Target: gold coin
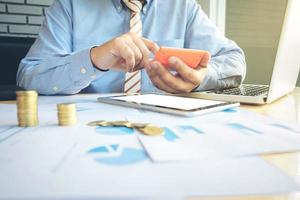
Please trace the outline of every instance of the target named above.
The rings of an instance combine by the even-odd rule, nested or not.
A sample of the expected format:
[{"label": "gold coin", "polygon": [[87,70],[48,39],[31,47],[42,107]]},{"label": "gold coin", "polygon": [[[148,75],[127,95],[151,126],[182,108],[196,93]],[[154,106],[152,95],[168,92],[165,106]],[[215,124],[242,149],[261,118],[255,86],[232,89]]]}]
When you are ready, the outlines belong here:
[{"label": "gold coin", "polygon": [[21,98],[17,98],[17,105],[21,105],[20,106],[24,105],[33,106],[37,106],[36,102],[37,104],[37,99],[35,96],[35,99],[27,99],[25,100]]},{"label": "gold coin", "polygon": [[59,111],[70,110],[74,110],[75,109],[76,111],[76,104],[72,103],[60,103],[62,104],[57,104],[57,107]]},{"label": "gold coin", "polygon": [[61,103],[56,105],[60,108],[66,108],[71,107],[75,108],[76,106],[76,104],[74,103],[68,102],[70,103]]},{"label": "gold coin", "polygon": [[72,110],[58,110],[58,113],[62,115],[73,115],[77,113],[76,109]]},{"label": "gold coin", "polygon": [[39,121],[36,119],[23,119],[19,120],[19,123],[36,123]]},{"label": "gold coin", "polygon": [[17,105],[17,108],[20,110],[26,110],[24,111],[29,110],[37,110],[38,106],[37,108],[37,105]]},{"label": "gold coin", "polygon": [[68,121],[69,119],[69,121],[73,120],[77,120],[77,118],[75,117],[72,117],[68,118],[58,118],[59,121]]},{"label": "gold coin", "polygon": [[26,123],[34,123],[38,122],[38,119],[20,119],[19,122]]},{"label": "gold coin", "polygon": [[37,94],[32,95],[28,94],[26,95],[16,95],[17,98],[21,100],[27,101],[28,100],[36,100],[38,96]]},{"label": "gold coin", "polygon": [[58,113],[63,114],[76,114],[77,112],[77,110],[75,109],[72,109],[68,110],[58,110]]},{"label": "gold coin", "polygon": [[37,110],[37,107],[24,106],[25,107],[17,107],[18,111],[26,112],[30,112],[28,111],[32,112],[35,111],[33,112],[37,112],[38,108]]},{"label": "gold coin", "polygon": [[132,123],[130,124],[134,127],[132,128],[146,128],[144,127],[149,126],[152,124],[146,123]]},{"label": "gold coin", "polygon": [[75,118],[71,119],[59,119],[59,124],[66,124],[64,125],[71,124],[69,125],[73,124],[76,124],[77,123],[77,119]]},{"label": "gold coin", "polygon": [[21,118],[23,119],[19,119],[18,122],[19,126],[22,127],[30,127],[37,126],[38,124],[38,119],[36,118]]},{"label": "gold coin", "polygon": [[28,106],[37,107],[37,100],[25,100],[27,101],[23,100],[17,99],[17,105],[20,106]]},{"label": "gold coin", "polygon": [[98,120],[100,121],[96,121],[90,122],[89,121],[88,126],[106,126],[110,125],[107,121],[103,120]]},{"label": "gold coin", "polygon": [[65,123],[72,122],[77,122],[77,119],[75,118],[71,118],[67,119],[60,119],[57,121]]},{"label": "gold coin", "polygon": [[38,122],[31,122],[33,123],[29,122],[19,122],[18,125],[20,127],[33,127],[38,126]]},{"label": "gold coin", "polygon": [[31,119],[38,119],[38,116],[36,115],[28,116],[30,115],[18,115],[18,119],[20,120]]},{"label": "gold coin", "polygon": [[36,91],[32,90],[29,90],[25,91],[16,91],[16,95],[19,96],[38,96],[38,93]]},{"label": "gold coin", "polygon": [[78,124],[77,123],[77,121],[67,122],[61,122],[60,120],[59,125],[60,126],[70,126]]},{"label": "gold coin", "polygon": [[147,126],[143,128],[137,128],[137,130],[146,135],[151,136],[159,136],[163,135],[164,131],[164,129],[163,128],[151,125],[152,126]]},{"label": "gold coin", "polygon": [[18,116],[25,116],[29,117],[38,116],[38,113],[36,112],[31,111],[25,112],[21,112],[23,111],[19,112],[18,110],[17,115]]},{"label": "gold coin", "polygon": [[130,122],[126,121],[113,121],[109,123],[113,126],[126,127],[131,128],[131,126],[132,126]]},{"label": "gold coin", "polygon": [[58,113],[57,116],[60,118],[76,118],[77,117],[76,113],[72,114],[62,114]]}]

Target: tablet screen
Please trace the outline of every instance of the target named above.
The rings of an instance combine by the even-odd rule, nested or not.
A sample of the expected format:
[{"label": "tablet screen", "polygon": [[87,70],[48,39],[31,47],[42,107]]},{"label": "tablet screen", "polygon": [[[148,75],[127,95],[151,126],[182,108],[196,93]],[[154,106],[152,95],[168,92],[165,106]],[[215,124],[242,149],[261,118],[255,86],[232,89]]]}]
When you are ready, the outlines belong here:
[{"label": "tablet screen", "polygon": [[111,97],[111,99],[113,99],[128,102],[132,102],[140,104],[144,104],[157,106],[170,108],[184,110],[193,110],[206,107],[220,104],[224,104],[225,102],[216,101],[191,98],[172,96],[165,95],[147,94],[143,94],[141,95],[123,96]]}]

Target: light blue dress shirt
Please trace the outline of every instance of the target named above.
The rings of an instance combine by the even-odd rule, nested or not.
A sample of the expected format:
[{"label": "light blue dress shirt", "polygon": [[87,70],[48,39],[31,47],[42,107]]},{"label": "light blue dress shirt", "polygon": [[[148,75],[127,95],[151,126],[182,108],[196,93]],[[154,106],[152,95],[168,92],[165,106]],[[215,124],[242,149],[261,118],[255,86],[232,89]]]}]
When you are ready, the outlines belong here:
[{"label": "light blue dress shirt", "polygon": [[[38,37],[25,58],[21,61],[17,76],[17,84],[23,88],[36,90],[41,94],[51,95],[56,94],[74,94],[80,92],[116,93],[123,91],[124,85],[125,73],[111,70],[107,72],[103,72],[96,69],[90,61],[90,48],[102,44],[129,31],[130,11],[122,4],[121,0],[55,0],[53,5],[47,10],[45,20]],[[143,37],[147,38],[156,42],[161,46],[200,49],[209,51],[213,56],[208,68],[208,73],[204,81],[196,90],[203,90],[236,86],[240,84],[245,76],[246,66],[243,51],[232,41],[224,37],[209,19],[195,0],[148,0],[142,11]],[[142,69],[142,92],[162,92],[151,83],[146,72]]]}]

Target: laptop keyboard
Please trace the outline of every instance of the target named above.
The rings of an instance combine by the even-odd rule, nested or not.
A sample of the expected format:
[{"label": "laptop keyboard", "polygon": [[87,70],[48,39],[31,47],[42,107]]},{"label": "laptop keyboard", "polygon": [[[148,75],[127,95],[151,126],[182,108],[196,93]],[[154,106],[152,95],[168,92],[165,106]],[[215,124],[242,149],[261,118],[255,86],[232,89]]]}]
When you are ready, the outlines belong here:
[{"label": "laptop keyboard", "polygon": [[245,84],[237,88],[225,89],[226,90],[212,91],[208,93],[212,93],[221,94],[229,95],[233,95],[248,96],[256,96],[267,95],[269,88],[269,86],[267,85],[247,85]]}]

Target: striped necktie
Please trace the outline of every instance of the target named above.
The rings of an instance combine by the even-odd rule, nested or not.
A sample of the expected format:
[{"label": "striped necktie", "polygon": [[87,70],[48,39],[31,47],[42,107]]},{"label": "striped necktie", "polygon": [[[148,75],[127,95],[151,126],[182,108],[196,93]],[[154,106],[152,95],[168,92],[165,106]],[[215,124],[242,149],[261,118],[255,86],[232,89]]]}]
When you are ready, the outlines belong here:
[{"label": "striped necktie", "polygon": [[[130,25],[130,32],[134,33],[141,37],[142,35],[142,23],[140,13],[143,6],[142,2],[138,0],[123,0],[124,3],[128,8],[131,12]],[[127,72],[125,76],[124,92],[127,93],[139,93],[141,90],[141,71],[137,71],[132,73]]]}]

